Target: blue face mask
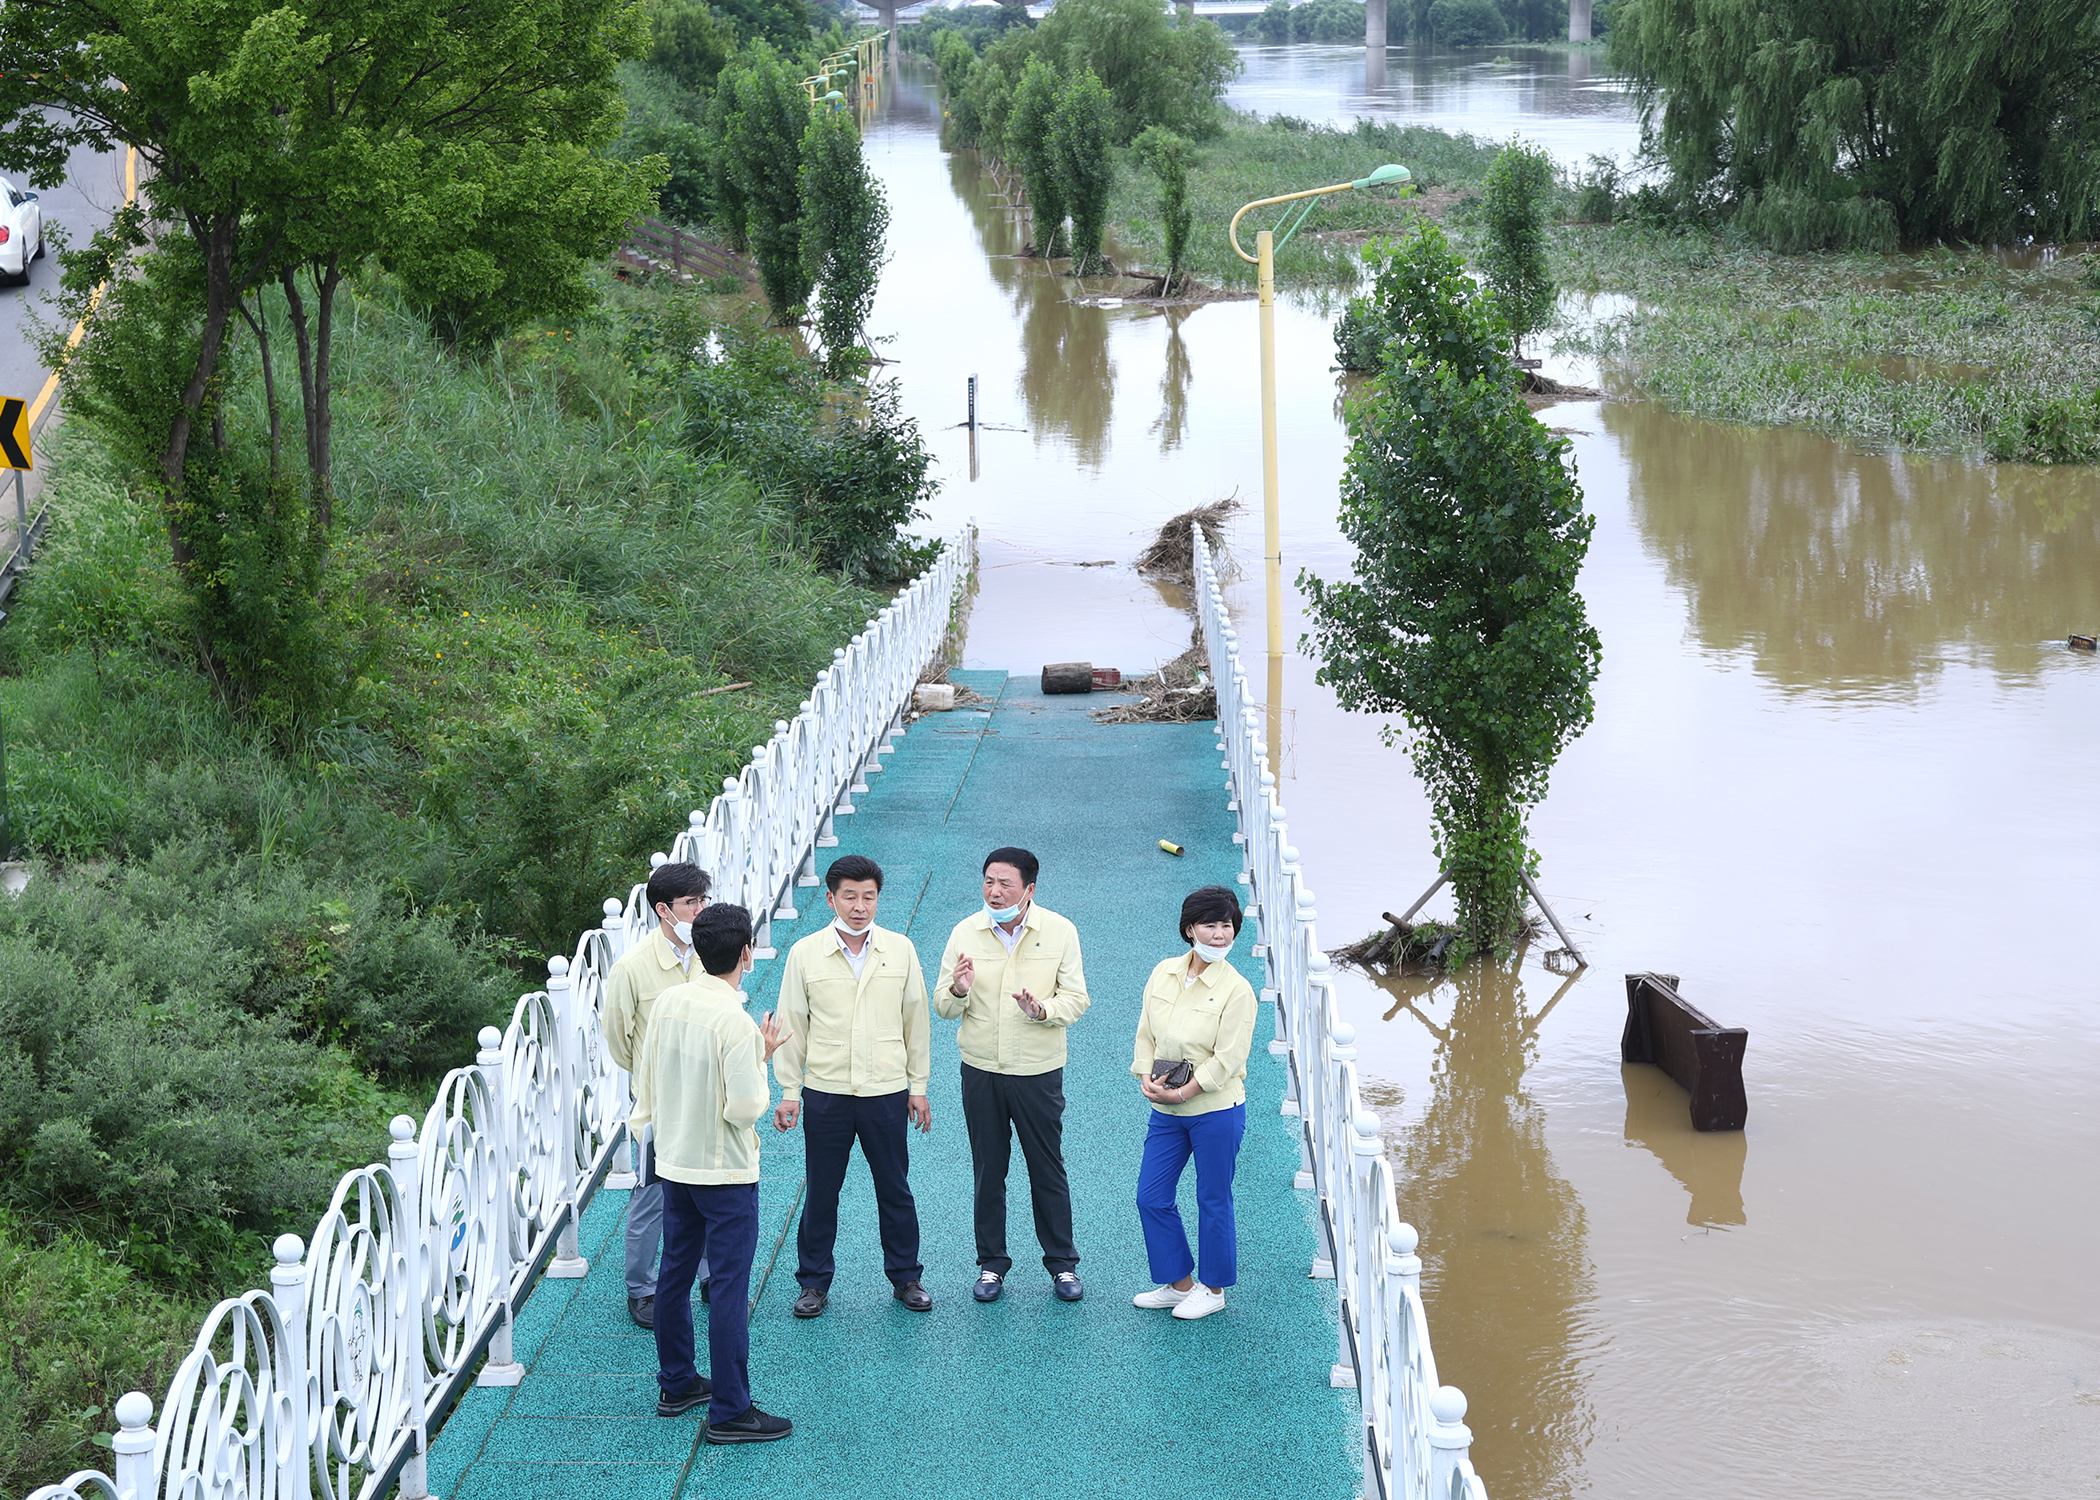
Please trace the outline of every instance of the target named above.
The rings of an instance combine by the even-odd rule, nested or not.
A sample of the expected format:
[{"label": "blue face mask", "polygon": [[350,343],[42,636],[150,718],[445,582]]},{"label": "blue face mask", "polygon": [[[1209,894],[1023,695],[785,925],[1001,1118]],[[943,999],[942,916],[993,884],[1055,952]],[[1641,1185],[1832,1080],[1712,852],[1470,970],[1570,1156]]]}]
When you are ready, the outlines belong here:
[{"label": "blue face mask", "polygon": [[1002,909],[991,908],[987,903],[986,911],[995,923],[1003,925],[1014,921],[1022,911],[1022,906],[1018,904]]}]

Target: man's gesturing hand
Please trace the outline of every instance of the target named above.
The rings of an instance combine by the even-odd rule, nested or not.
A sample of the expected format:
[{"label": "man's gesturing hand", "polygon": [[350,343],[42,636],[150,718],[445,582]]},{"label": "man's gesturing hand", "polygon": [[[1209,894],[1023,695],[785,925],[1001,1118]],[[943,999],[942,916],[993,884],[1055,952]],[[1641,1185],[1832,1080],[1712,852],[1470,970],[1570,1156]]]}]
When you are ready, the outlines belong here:
[{"label": "man's gesturing hand", "polygon": [[1040,1021],[1047,1014],[1028,988],[1023,987],[1013,998],[1022,1011],[1032,1019]]},{"label": "man's gesturing hand", "polygon": [[763,1047],[764,1060],[769,1061],[779,1047],[793,1036],[792,1032],[783,1025],[776,1011],[767,1015],[761,1023],[759,1029]]},{"label": "man's gesturing hand", "polygon": [[957,998],[962,998],[967,996],[974,981],[974,962],[971,956],[965,952],[957,958],[950,985],[950,993]]}]

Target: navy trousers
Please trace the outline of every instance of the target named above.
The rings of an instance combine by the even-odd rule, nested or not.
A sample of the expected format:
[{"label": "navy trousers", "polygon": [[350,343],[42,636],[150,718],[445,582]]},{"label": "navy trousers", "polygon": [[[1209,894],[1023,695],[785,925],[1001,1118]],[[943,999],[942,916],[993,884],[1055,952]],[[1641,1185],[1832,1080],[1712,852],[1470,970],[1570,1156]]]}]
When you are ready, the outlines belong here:
[{"label": "navy trousers", "polygon": [[839,1198],[856,1139],[868,1164],[876,1196],[885,1274],[894,1285],[921,1280],[919,1223],[908,1179],[908,1095],[906,1091],[870,1098],[803,1089],[801,1125],[805,1136],[806,1175],[805,1196],[799,1229],[797,1282],[805,1288],[827,1292],[834,1275]]},{"label": "navy trousers", "polygon": [[663,1179],[663,1245],[657,1280],[654,1331],[660,1365],[658,1384],[667,1395],[688,1392],[698,1383],[691,1292],[703,1256],[710,1263],[708,1333],[712,1393],[709,1422],[726,1422],[742,1416],[752,1404],[748,1377],[750,1276],[758,1238],[758,1184],[699,1186]]}]

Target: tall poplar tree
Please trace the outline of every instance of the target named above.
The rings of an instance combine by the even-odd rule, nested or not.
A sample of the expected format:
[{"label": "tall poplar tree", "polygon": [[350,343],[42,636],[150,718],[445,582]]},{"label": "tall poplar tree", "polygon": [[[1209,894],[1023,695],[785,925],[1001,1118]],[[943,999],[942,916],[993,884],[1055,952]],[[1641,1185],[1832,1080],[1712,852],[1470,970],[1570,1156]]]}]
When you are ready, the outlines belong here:
[{"label": "tall poplar tree", "polygon": [[1052,123],[1058,102],[1059,84],[1055,73],[1040,56],[1030,58],[1015,90],[1004,132],[1016,166],[1021,170],[1030,205],[1037,255],[1047,259],[1059,254],[1067,206],[1052,136]]},{"label": "tall poplar tree", "polygon": [[1073,275],[1098,274],[1107,268],[1102,249],[1109,201],[1116,177],[1114,156],[1115,120],[1114,104],[1107,89],[1089,66],[1070,79],[1059,92],[1051,122],[1051,142],[1059,181],[1072,221]]},{"label": "tall poplar tree", "polygon": [[865,164],[858,127],[844,112],[818,111],[812,115],[802,143],[802,247],[805,273],[817,285],[817,328],[823,344],[827,372],[837,380],[850,373],[879,284],[889,215],[886,197]]}]

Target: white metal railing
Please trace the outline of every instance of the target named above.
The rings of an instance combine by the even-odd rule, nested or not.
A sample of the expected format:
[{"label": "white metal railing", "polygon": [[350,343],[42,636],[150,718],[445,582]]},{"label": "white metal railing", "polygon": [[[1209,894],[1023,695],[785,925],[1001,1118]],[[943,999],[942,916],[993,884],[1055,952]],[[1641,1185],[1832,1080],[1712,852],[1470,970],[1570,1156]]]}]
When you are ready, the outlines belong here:
[{"label": "white metal railing", "polygon": [[[582,934],[571,958],[551,957],[546,989],[521,997],[505,1030],[483,1028],[475,1062],[446,1074],[419,1132],[409,1116],[395,1118],[387,1160],[346,1174],[308,1244],[288,1233],[275,1241],[270,1286],[218,1304],[173,1379],[156,1422],[152,1400],[136,1391],[117,1401],[112,1474],[86,1470],[34,1491],[27,1500],[374,1500],[398,1480],[401,1500],[426,1497],[428,1432],[468,1384],[514,1385],[524,1374],[512,1351],[512,1319],[540,1275],[582,1277],[576,1223],[596,1186],[625,1159],[627,1090],[598,1033],[605,974],[647,926],[643,883],[607,901],[602,925]],[[678,836],[673,850],[713,873],[715,898],[749,906],[758,922],[791,915],[794,883],[815,884],[814,848],[838,843],[831,826],[899,733],[913,685],[942,642],[974,545],[969,530],[950,540],[932,567],[839,651],[799,710]]]},{"label": "white metal railing", "polygon": [[1192,528],[1201,630],[1217,695],[1219,743],[1244,857],[1268,985],[1262,998],[1277,1005],[1273,1053],[1283,1057],[1288,1072],[1282,1113],[1303,1123],[1303,1164],[1295,1184],[1317,1194],[1321,1237],[1311,1274],[1338,1281],[1341,1344],[1330,1383],[1358,1390],[1362,1415],[1366,1500],[1487,1500],[1470,1460],[1465,1398],[1457,1388],[1438,1384],[1421,1294],[1417,1231],[1401,1220],[1378,1117],[1362,1105],[1352,1027],[1339,1017],[1329,959],[1316,941],[1314,901],[1291,843],[1264,741],[1261,712],[1237,657],[1237,641],[1212,557],[1200,528]]}]

